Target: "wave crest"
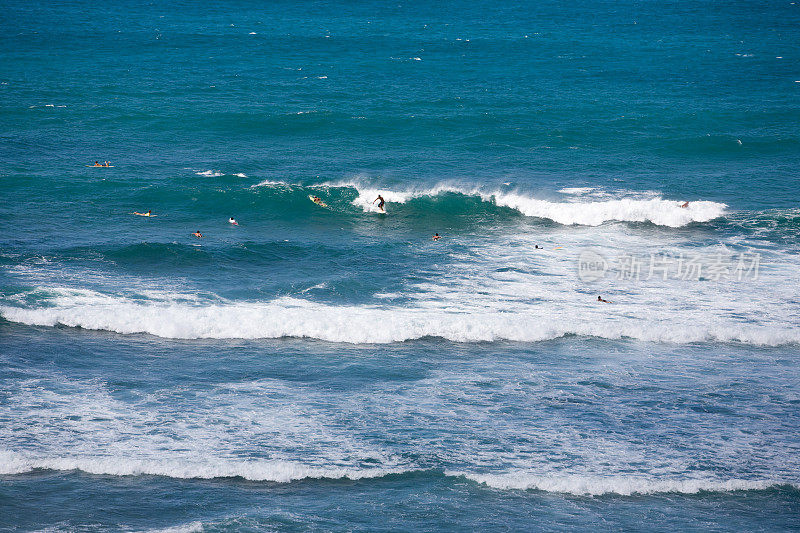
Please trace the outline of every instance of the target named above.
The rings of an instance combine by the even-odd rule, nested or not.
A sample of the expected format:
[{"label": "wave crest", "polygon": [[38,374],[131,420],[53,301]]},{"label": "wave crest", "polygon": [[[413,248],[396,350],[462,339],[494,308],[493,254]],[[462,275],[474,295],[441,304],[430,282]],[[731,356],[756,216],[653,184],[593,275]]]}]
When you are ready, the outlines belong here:
[{"label": "wave crest", "polygon": [[[200,461],[177,459],[140,459],[114,456],[100,457],[51,457],[29,458],[14,452],[0,450],[0,475],[20,475],[36,470],[79,471],[95,475],[128,476],[152,475],[178,479],[206,479],[239,478],[250,481],[284,483],[307,479],[376,479],[388,476],[426,472],[436,475],[442,475],[436,470],[406,467],[386,468],[377,467],[311,466],[289,461],[216,459]],[[582,496],[596,496],[608,494],[624,495],[670,493],[695,494],[702,491],[715,492],[762,490],[783,486],[800,488],[797,484],[778,479],[759,479],[755,480],[706,478],[662,479],[640,476],[609,476],[576,474],[536,475],[522,472],[495,474],[484,474],[456,471],[444,471],[446,477],[462,477],[483,485],[502,490],[533,490]]]},{"label": "wave crest", "polygon": [[500,474],[479,474],[448,472],[449,475],[459,475],[476,482],[494,488],[508,490],[538,490],[546,492],[561,493],[583,496],[597,496],[607,494],[629,495],[640,494],[670,493],[695,494],[702,491],[713,492],[721,492],[755,490],[765,490],[769,488],[784,485],[798,486],[785,481],[763,479],[759,480],[701,478],[671,479],[661,479],[645,477],[627,476],[536,475],[521,472]]},{"label": "wave crest", "polygon": [[397,469],[343,467],[331,466],[321,467],[309,466],[289,461],[253,460],[235,460],[217,459],[205,461],[121,458],[116,456],[100,457],[55,457],[29,458],[17,453],[0,451],[0,475],[14,475],[26,473],[39,469],[62,471],[78,470],[89,474],[123,476],[154,475],[180,479],[208,479],[237,477],[252,481],[265,481],[283,483],[304,479],[352,479],[375,478],[403,472]]},{"label": "wave crest", "polygon": [[[443,184],[427,188],[396,190],[353,181],[345,181],[305,186],[267,180],[256,185],[263,187],[289,186],[317,192],[321,189],[331,195],[325,201],[333,206],[338,201],[347,202],[365,212],[380,212],[374,202],[379,194],[387,201],[387,213],[396,210],[398,205],[439,199],[446,194],[454,195],[463,199],[478,198],[483,202],[502,208],[512,209],[525,216],[549,220],[564,225],[598,226],[612,221],[646,223],[670,227],[680,227],[691,223],[706,222],[721,217],[727,208],[726,204],[709,201],[691,201],[686,208],[683,201],[668,200],[659,196],[643,198],[639,197],[612,198],[610,194],[604,195],[604,199],[583,198],[578,194],[569,201],[555,201],[540,199],[523,191],[489,190],[479,187]],[[581,189],[561,189],[562,193],[573,193]],[[337,195],[337,190],[345,193]]]},{"label": "wave crest", "polygon": [[29,308],[0,306],[0,314],[9,321],[38,326],[66,326],[128,334],[144,333],[166,338],[189,339],[209,338],[214,339],[312,338],[332,342],[376,344],[407,341],[429,337],[436,337],[457,342],[489,342],[498,341],[535,342],[573,335],[612,339],[629,338],[652,342],[684,343],[705,342],[735,342],[771,346],[800,342],[800,333],[797,329],[733,323],[710,322],[706,324],[697,321],[682,325],[608,316],[588,318],[549,315],[528,311],[516,313],[478,312],[458,312],[446,309],[398,308],[375,306],[335,306],[288,297],[265,302],[231,302],[213,303],[166,301],[141,301],[86,291],[75,294],[66,294],[53,299],[50,307]]}]

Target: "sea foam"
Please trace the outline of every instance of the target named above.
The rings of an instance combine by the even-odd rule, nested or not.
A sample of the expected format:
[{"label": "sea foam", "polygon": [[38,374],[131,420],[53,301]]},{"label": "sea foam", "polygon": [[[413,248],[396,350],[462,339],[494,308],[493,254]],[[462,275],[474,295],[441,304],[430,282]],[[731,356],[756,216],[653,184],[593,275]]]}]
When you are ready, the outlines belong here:
[{"label": "sea foam", "polygon": [[224,173],[218,171],[212,170],[208,170],[204,171],[196,171],[195,174],[199,176],[208,177],[220,177],[224,175]]},{"label": "sea foam", "polygon": [[[351,204],[367,212],[379,212],[375,201],[380,194],[387,203],[386,212],[392,212],[392,204],[405,204],[419,198],[434,198],[446,193],[479,198],[484,202],[512,209],[526,216],[545,219],[564,225],[598,226],[608,222],[646,222],[661,226],[678,227],[710,221],[725,215],[727,204],[700,200],[689,202],[687,207],[682,207],[684,201],[664,199],[656,194],[636,195],[624,192],[614,193],[604,192],[599,200],[596,193],[587,198],[580,197],[593,190],[589,188],[565,188],[558,192],[574,195],[571,201],[557,201],[541,199],[529,193],[486,189],[481,187],[442,183],[432,187],[400,190],[368,184],[355,180],[319,184],[310,188],[335,188],[352,189],[358,194]],[[263,181],[258,186],[292,185],[279,182]]]},{"label": "sea foam", "polygon": [[186,459],[170,459],[156,458],[140,459],[128,457],[104,456],[68,456],[28,457],[19,453],[0,450],[0,475],[13,475],[25,473],[38,469],[65,471],[77,470],[91,474],[121,476],[154,475],[182,479],[208,479],[237,477],[253,481],[264,481],[284,483],[308,478],[323,479],[357,479],[381,477],[403,471],[397,469],[342,467],[322,467],[308,466],[298,462],[261,460],[241,460],[216,458],[203,461]]},{"label": "sea foam", "polygon": [[[205,479],[238,478],[259,482],[287,483],[305,479],[348,479],[352,480],[382,478],[386,476],[426,471],[436,475],[436,471],[413,468],[349,467],[315,467],[293,461],[243,460],[218,458],[201,461],[182,459],[139,459],[128,457],[104,456],[61,456],[31,457],[8,450],[0,450],[0,475],[19,475],[37,470],[78,471],[96,475],[127,476],[153,475],[178,479]],[[499,490],[539,490],[545,492],[597,496],[607,494],[625,495],[667,493],[695,494],[702,491],[717,492],[760,490],[781,486],[800,488],[797,484],[781,479],[720,479],[712,477],[661,478],[640,476],[565,474],[551,474],[537,475],[521,472],[495,474],[458,471],[444,471],[446,477],[461,477]]]},{"label": "sea foam", "polygon": [[535,475],[522,472],[499,474],[479,474],[447,472],[451,475],[461,475],[466,478],[497,489],[514,490],[538,490],[548,492],[595,496],[607,494],[629,495],[640,494],[669,493],[695,494],[702,491],[715,492],[722,492],[752,490],[763,490],[776,486],[793,484],[782,480],[750,480],[738,479],[692,478],[660,479],[651,477],[584,475]]},{"label": "sea foam", "polygon": [[608,339],[628,338],[654,342],[680,343],[707,342],[734,342],[772,346],[800,342],[800,332],[796,328],[739,323],[717,319],[704,320],[701,315],[682,321],[654,321],[652,316],[636,318],[618,314],[599,314],[590,306],[571,314],[555,309],[523,309],[516,313],[440,308],[421,305],[414,307],[394,307],[363,305],[330,305],[286,296],[265,302],[220,301],[201,304],[172,301],[146,301],[85,291],[72,296],[66,295],[53,299],[47,307],[28,308],[5,305],[0,308],[0,314],[9,321],[38,326],[65,326],[127,334],[144,333],[166,338],[191,339],[250,339],[290,337],[311,338],[333,342],[379,344],[435,337],[457,342],[487,342],[503,340],[523,342],[536,342],[570,335],[589,336]]}]

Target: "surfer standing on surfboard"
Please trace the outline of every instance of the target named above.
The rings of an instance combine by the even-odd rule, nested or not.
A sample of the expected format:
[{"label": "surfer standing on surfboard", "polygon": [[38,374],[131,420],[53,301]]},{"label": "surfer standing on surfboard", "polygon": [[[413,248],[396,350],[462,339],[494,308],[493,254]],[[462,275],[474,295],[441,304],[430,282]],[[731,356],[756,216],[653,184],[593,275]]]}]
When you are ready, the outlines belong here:
[{"label": "surfer standing on surfboard", "polygon": [[385,201],[381,195],[379,194],[377,198],[372,202],[374,203],[379,201],[378,206],[377,206],[381,211],[385,211],[384,208]]}]

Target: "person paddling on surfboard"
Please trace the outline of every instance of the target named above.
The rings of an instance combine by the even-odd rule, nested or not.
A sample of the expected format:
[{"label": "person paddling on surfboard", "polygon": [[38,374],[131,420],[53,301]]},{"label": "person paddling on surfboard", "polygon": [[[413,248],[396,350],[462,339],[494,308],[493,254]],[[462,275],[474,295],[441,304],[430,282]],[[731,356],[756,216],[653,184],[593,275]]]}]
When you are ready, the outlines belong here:
[{"label": "person paddling on surfboard", "polygon": [[238,227],[238,222],[232,217],[230,217],[228,222],[233,225],[237,225]]},{"label": "person paddling on surfboard", "polygon": [[379,194],[377,198],[373,201],[373,205],[375,202],[379,202],[377,207],[381,210],[385,212],[384,207],[385,201],[381,195]]},{"label": "person paddling on surfboard", "polygon": [[145,213],[135,212],[132,213],[139,216],[151,217],[155,215],[152,215],[151,210],[149,210]]},{"label": "person paddling on surfboard", "polygon": [[600,296],[598,296],[597,301],[600,302],[607,303],[611,303],[611,302],[604,299]]},{"label": "person paddling on surfboard", "polygon": [[435,241],[436,241],[440,240],[441,236],[437,233],[436,232],[432,239]]},{"label": "person paddling on surfboard", "polygon": [[192,234],[194,236],[198,238],[203,238],[203,236],[198,229],[196,232]]}]

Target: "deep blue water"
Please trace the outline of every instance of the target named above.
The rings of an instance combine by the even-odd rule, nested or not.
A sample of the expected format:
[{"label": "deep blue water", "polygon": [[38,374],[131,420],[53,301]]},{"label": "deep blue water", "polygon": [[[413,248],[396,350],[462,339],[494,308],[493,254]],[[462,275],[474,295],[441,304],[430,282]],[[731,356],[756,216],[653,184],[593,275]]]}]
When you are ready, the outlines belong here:
[{"label": "deep blue water", "polygon": [[[393,530],[730,530],[800,529],[800,327],[800,181],[800,5],[790,2],[635,2],[446,4],[241,2],[152,4],[75,2],[46,5],[7,1],[0,22],[0,519],[1,530]],[[110,161],[114,168],[87,168],[95,161]]]}]

